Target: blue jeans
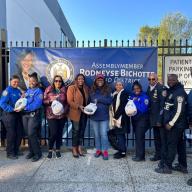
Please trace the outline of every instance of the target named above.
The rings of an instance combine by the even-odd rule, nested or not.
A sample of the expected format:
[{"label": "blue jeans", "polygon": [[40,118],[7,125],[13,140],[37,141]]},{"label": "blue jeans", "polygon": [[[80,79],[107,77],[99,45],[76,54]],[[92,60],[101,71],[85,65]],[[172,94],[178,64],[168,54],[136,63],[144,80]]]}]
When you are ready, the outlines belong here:
[{"label": "blue jeans", "polygon": [[107,132],[109,128],[109,122],[108,120],[102,121],[98,121],[90,120],[90,124],[94,131],[95,136],[95,140],[96,150],[100,150],[103,151],[108,150],[109,145],[108,141],[108,137]]}]

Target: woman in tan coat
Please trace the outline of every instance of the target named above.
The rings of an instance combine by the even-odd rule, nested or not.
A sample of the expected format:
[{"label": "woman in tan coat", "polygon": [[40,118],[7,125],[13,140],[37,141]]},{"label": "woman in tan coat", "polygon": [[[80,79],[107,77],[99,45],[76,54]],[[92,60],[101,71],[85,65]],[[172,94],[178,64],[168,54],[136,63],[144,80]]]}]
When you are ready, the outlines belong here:
[{"label": "woman in tan coat", "polygon": [[72,147],[73,145],[72,152],[74,157],[77,158],[80,156],[84,156],[81,147],[83,139],[87,121],[87,115],[84,113],[83,112],[84,107],[87,105],[88,97],[88,88],[85,84],[85,76],[82,74],[78,74],[75,79],[75,84],[68,87],[67,94],[67,100],[70,107],[69,113],[69,117],[72,123]]}]

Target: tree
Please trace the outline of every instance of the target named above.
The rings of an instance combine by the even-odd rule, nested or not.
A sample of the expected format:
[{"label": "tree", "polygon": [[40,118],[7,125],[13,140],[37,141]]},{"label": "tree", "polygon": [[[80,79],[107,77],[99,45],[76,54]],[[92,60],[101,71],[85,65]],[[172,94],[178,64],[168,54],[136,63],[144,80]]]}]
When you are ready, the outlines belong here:
[{"label": "tree", "polygon": [[181,39],[191,39],[192,37],[192,20],[189,19],[185,16],[180,13],[172,13],[174,14],[169,14],[163,18],[160,24],[159,29],[159,34],[158,39],[160,42],[164,39],[166,42],[168,39],[173,40],[177,40],[177,41]]},{"label": "tree", "polygon": [[146,25],[142,27],[141,26],[139,33],[139,41],[140,39],[143,43],[146,39],[149,44],[152,39],[153,42],[158,39],[159,31],[159,27],[157,26],[151,27],[147,25]]},{"label": "tree", "polygon": [[170,13],[164,17],[161,21],[159,26],[152,26],[152,27],[147,25],[143,26],[140,28],[138,38],[142,41],[147,40],[147,42],[148,42],[152,40],[154,43],[158,38],[160,45],[163,39],[165,42],[167,42],[167,40],[173,41],[174,39],[177,41],[179,41],[181,39],[186,39],[191,40],[192,38],[192,20],[189,19],[185,16],[180,13],[176,12],[178,13]]}]

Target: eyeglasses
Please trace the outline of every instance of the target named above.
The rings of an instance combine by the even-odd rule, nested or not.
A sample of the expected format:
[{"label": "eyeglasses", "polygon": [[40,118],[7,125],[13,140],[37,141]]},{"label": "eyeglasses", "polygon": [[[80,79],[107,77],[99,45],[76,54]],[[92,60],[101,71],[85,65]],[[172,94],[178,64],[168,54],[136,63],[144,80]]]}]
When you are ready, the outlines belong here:
[{"label": "eyeglasses", "polygon": [[155,78],[148,78],[148,81],[155,81]]},{"label": "eyeglasses", "polygon": [[62,83],[62,81],[60,80],[56,80],[53,82],[58,83]]}]

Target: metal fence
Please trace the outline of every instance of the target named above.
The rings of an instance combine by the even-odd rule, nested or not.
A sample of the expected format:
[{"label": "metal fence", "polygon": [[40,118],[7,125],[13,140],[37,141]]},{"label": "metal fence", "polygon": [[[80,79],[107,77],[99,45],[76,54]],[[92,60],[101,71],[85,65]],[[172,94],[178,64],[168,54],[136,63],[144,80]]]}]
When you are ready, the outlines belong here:
[{"label": "metal fence", "polygon": [[[0,92],[5,89],[8,83],[8,71],[9,55],[9,51],[11,47],[25,47],[29,48],[31,47],[54,48],[68,48],[72,47],[81,48],[110,48],[114,47],[117,48],[140,47],[158,47],[158,65],[160,77],[161,77],[164,58],[166,56],[170,56],[174,55],[181,56],[179,55],[186,56],[192,56],[192,42],[188,40],[170,40],[164,41],[166,40],[158,41],[151,41],[143,40],[145,41],[138,40],[128,41],[130,40],[124,41],[114,41],[105,39],[104,41],[82,41],[70,42],[70,46],[67,41],[65,42],[56,42],[58,41],[50,42],[52,41],[46,42],[45,41],[39,42],[22,42],[24,41],[18,42],[8,42],[0,41]],[[85,136],[83,141],[85,145],[90,147],[94,146],[94,137],[93,132],[90,126],[90,122],[88,118],[86,133],[85,131]],[[71,132],[71,124],[69,120],[65,125],[63,137],[63,142],[65,142],[67,146],[70,146],[72,141]],[[48,132],[47,123],[45,117],[44,112],[42,112],[42,122],[40,126],[41,128],[41,139],[44,140],[46,145],[48,137]],[[146,141],[146,146],[151,147],[153,146],[153,140],[154,140],[151,128],[147,131],[145,139]],[[135,140],[133,132],[127,135],[127,145],[133,148]],[[3,127],[2,123],[0,124],[1,132],[1,143],[4,143],[5,135],[5,131]]]}]

